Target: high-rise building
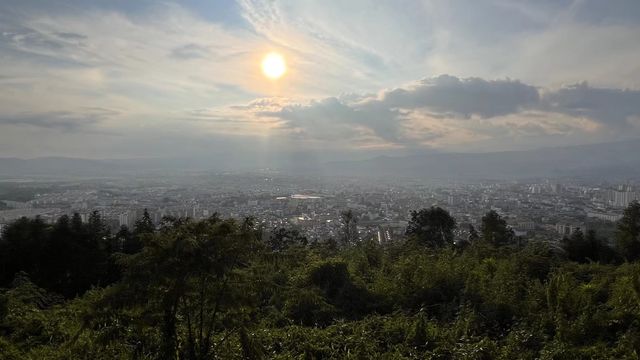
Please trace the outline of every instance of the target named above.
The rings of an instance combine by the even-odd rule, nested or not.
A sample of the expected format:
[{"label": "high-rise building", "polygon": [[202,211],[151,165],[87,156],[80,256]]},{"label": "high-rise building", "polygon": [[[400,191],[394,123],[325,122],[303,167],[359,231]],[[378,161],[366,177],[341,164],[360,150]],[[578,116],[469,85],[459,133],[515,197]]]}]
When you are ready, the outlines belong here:
[{"label": "high-rise building", "polygon": [[134,222],[135,222],[135,216],[128,211],[125,212],[120,214],[118,217],[119,226],[126,226],[130,228],[132,227]]},{"label": "high-rise building", "polygon": [[626,189],[623,191],[613,191],[610,198],[611,205],[617,207],[626,207],[633,201],[638,199],[638,194],[633,191],[627,191]]}]

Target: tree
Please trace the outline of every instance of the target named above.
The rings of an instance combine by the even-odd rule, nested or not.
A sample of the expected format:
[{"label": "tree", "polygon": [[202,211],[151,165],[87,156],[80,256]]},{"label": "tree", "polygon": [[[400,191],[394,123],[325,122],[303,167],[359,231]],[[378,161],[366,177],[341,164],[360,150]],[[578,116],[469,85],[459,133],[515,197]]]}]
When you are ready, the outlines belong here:
[{"label": "tree", "polygon": [[508,227],[506,222],[495,210],[491,210],[483,216],[481,228],[482,238],[486,241],[495,246],[500,246],[512,243],[515,237],[513,230]]},{"label": "tree", "polygon": [[625,210],[622,217],[618,222],[616,234],[616,238],[618,250],[621,256],[629,261],[639,260],[640,256],[640,203],[637,201],[633,201]]},{"label": "tree", "polygon": [[37,285],[49,291],[55,292],[69,298],[79,295],[94,286],[111,284],[118,278],[115,264],[110,256],[111,250],[108,244],[108,231],[99,214],[95,212],[91,215],[88,223],[84,224],[79,214],[75,213],[71,218],[66,215],[61,216],[53,226],[45,225],[40,218],[32,219],[21,219],[7,226],[0,244],[0,252],[1,286],[6,284],[18,271],[25,271]]},{"label": "tree", "polygon": [[[61,275],[61,289],[53,289],[59,291],[66,297],[74,297],[81,294],[95,286],[110,284],[117,279],[110,264],[111,263],[108,243],[107,243],[109,232],[98,211],[93,211],[90,216],[87,223],[83,223],[79,213],[73,213],[70,224],[71,235],[67,238],[60,238],[51,240],[65,249],[66,255],[60,259],[66,259],[65,268],[65,273]],[[64,232],[58,236],[65,236]]]},{"label": "tree", "polygon": [[455,240],[455,245],[457,249],[462,250],[466,249],[467,248],[472,244],[477,242],[478,241],[480,237],[474,226],[470,223],[468,226],[468,236],[465,238],[459,238]]},{"label": "tree", "polygon": [[346,246],[354,244],[359,240],[359,237],[357,227],[357,222],[358,220],[355,214],[352,210],[348,210],[341,213],[342,232],[341,241],[343,246]]},{"label": "tree", "polygon": [[71,219],[71,223],[70,226],[73,233],[78,235],[82,233],[84,230],[83,222],[81,217],[79,213],[75,212],[74,212]]},{"label": "tree", "polygon": [[439,207],[433,207],[411,212],[411,217],[406,230],[406,234],[412,239],[423,245],[435,248],[453,244],[454,236],[453,231],[456,227],[456,221],[447,211]]},{"label": "tree", "polygon": [[39,216],[34,219],[29,219],[24,217],[17,220],[4,228],[0,241],[0,287],[6,286],[12,281],[15,274],[19,271],[24,271],[33,276],[37,274],[41,273],[41,261],[48,236],[49,228]]},{"label": "tree", "polygon": [[46,243],[40,262],[44,270],[41,276],[33,276],[35,281],[44,288],[61,293],[65,293],[70,286],[71,275],[69,269],[73,259],[73,252],[77,251],[76,247],[73,245],[75,240],[71,228],[71,220],[68,215],[64,215],[59,218],[54,226]]},{"label": "tree", "polygon": [[133,238],[133,234],[126,225],[122,225],[119,229],[114,238],[114,248],[116,252],[121,252],[129,254],[136,252],[132,249],[127,248],[131,245]]},{"label": "tree", "polygon": [[87,233],[91,234],[92,240],[102,246],[106,246],[106,241],[110,234],[109,230],[99,211],[95,210],[90,215],[88,219],[87,226]]},{"label": "tree", "polygon": [[583,263],[590,262],[611,262],[614,258],[613,250],[598,237],[595,230],[591,229],[587,231],[586,235],[578,228],[568,237],[563,238],[562,246],[570,260]]},{"label": "tree", "polygon": [[471,224],[469,224],[469,232],[468,241],[471,243],[473,243],[480,239],[480,237],[477,231],[473,225]]},{"label": "tree", "polygon": [[586,234],[585,240],[588,249],[589,259],[600,262],[605,263],[610,263],[616,261],[617,259],[614,249],[611,248],[606,240],[598,236],[595,229],[589,229]]},{"label": "tree", "polygon": [[565,236],[562,241],[562,247],[565,251],[569,259],[574,261],[581,262],[585,262],[590,256],[588,247],[584,237],[584,235],[580,228],[577,228],[569,237]]},{"label": "tree", "polygon": [[233,332],[243,328],[243,319],[237,312],[225,317],[229,309],[241,309],[243,297],[248,297],[249,293],[241,280],[241,269],[247,267],[258,248],[258,236],[250,219],[238,224],[235,220],[222,220],[212,218],[197,222],[188,220],[164,231],[152,234],[141,251],[123,259],[124,273],[122,281],[98,307],[109,307],[113,309],[133,309],[142,306],[155,316],[142,315],[140,320],[160,329],[161,339],[159,345],[161,359],[189,359],[194,360],[216,358],[216,346],[222,345],[214,341],[214,336],[225,328]]},{"label": "tree", "polygon": [[[149,213],[145,207],[143,214],[141,218],[135,222],[133,233],[131,236],[125,236],[122,238],[126,241],[123,244],[123,252],[127,254],[133,254],[138,252],[142,250],[144,244],[144,240],[155,232],[155,227]],[[121,235],[127,235],[125,232]]]},{"label": "tree", "polygon": [[299,245],[307,245],[308,241],[306,237],[299,232],[298,230],[294,229],[289,229],[282,227],[273,230],[267,240],[267,245],[275,252],[281,252],[287,249],[292,246]]},{"label": "tree", "polygon": [[155,227],[149,213],[145,207],[142,218],[136,221],[134,228],[134,232],[136,235],[145,234],[151,234],[155,231]]}]

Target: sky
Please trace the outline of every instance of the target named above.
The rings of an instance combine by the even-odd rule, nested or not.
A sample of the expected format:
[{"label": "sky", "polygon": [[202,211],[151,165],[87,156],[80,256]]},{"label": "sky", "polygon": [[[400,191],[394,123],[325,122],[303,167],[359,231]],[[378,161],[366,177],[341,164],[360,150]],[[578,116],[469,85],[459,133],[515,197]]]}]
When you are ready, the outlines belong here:
[{"label": "sky", "polygon": [[[260,158],[306,155],[319,159],[364,158],[378,155],[429,152],[479,152],[527,149],[636,139],[640,134],[640,1],[634,0],[466,0],[324,0],[320,1],[194,0],[181,1],[119,0],[22,0],[0,2],[0,157],[63,156],[93,158],[195,157]],[[262,58],[273,51],[285,57],[288,72],[277,80],[266,78],[259,67]]]}]

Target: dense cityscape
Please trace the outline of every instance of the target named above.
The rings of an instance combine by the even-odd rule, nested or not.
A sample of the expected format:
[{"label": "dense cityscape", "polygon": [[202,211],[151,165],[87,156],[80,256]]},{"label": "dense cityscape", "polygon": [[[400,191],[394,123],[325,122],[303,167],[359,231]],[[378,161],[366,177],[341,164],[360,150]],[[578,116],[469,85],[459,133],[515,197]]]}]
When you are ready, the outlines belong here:
[{"label": "dense cityscape", "polygon": [[47,182],[39,181],[2,183],[0,198],[0,227],[21,217],[39,217],[52,224],[62,215],[78,213],[85,222],[93,211],[98,211],[113,233],[125,226],[131,229],[146,209],[157,226],[164,217],[187,217],[196,220],[204,219],[216,213],[225,218],[254,217],[266,232],[283,227],[297,229],[311,241],[321,241],[339,237],[342,213],[350,210],[356,215],[359,238],[364,240],[372,238],[381,243],[403,238],[411,210],[434,206],[439,206],[448,210],[458,223],[456,238],[466,238],[469,223],[478,228],[480,219],[488,210],[495,210],[504,217],[517,236],[524,240],[559,240],[579,228],[585,231],[593,227],[607,236],[621,216],[623,209],[639,197],[634,184],[586,184],[578,182],[552,180],[468,183],[445,186],[424,184],[417,181],[405,181],[394,184],[383,181],[364,181],[353,178],[318,178],[289,176],[273,171],[244,174],[195,175],[159,181],[150,178],[145,180],[121,179]]}]

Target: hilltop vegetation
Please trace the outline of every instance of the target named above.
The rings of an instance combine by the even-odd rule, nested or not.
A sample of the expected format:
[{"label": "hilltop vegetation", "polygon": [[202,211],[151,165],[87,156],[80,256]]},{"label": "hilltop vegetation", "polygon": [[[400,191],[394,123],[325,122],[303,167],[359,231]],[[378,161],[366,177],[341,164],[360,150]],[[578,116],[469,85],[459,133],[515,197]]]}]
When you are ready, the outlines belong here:
[{"label": "hilltop vegetation", "polygon": [[53,226],[37,220],[21,219],[5,228],[0,247],[0,359],[318,359],[636,359],[640,350],[640,246],[640,204],[632,203],[619,223],[613,248],[595,232],[577,232],[563,241],[563,251],[542,243],[520,243],[497,213],[489,212],[482,220],[481,229],[470,231],[469,241],[454,243],[452,233],[457,223],[440,207],[413,212],[405,241],[384,245],[356,238],[346,213],[344,238],[309,244],[301,234],[291,229],[275,229],[267,238],[251,219],[240,221],[215,217],[200,221],[166,218],[156,230],[145,215],[130,232],[126,227],[116,234],[108,234],[97,212],[85,224],[76,217],[63,217]]}]

